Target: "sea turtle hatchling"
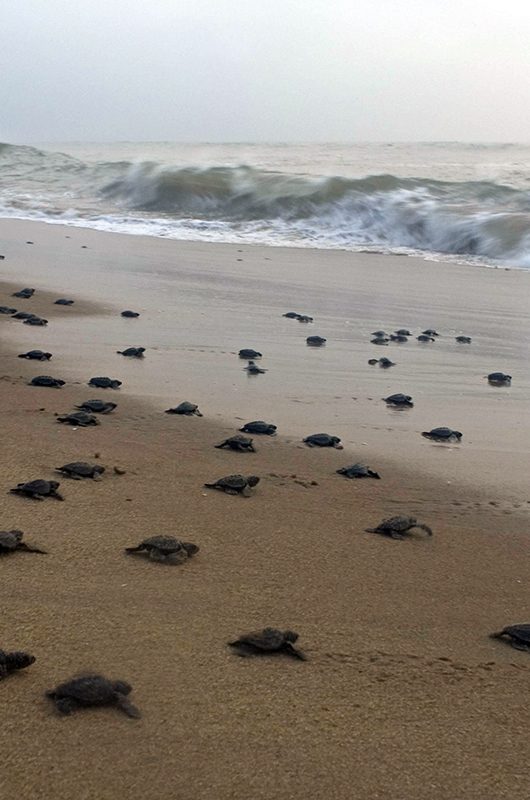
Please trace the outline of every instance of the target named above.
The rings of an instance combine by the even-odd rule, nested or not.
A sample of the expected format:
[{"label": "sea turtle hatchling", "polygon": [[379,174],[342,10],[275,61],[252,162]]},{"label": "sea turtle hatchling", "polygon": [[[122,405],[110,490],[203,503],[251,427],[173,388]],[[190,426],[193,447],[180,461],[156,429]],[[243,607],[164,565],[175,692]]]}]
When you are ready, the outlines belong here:
[{"label": "sea turtle hatchling", "polygon": [[97,674],[91,674],[75,677],[59,685],[55,689],[46,691],[46,696],[54,701],[56,708],[61,714],[68,715],[83,707],[106,706],[115,706],[129,717],[137,718],[141,716],[139,710],[126,698],[132,690],[131,685],[123,681],[113,681]]},{"label": "sea turtle hatchling", "polygon": [[140,316],[140,314],[131,310],[125,310],[121,312],[121,316],[125,318],[136,318]]},{"label": "sea turtle hatchling", "polygon": [[412,408],[414,404],[412,400],[412,397],[402,393],[397,393],[382,399],[389,405],[400,407],[408,407]]},{"label": "sea turtle hatchling", "polygon": [[117,408],[117,404],[112,402],[106,402],[99,399],[95,399],[93,400],[88,400],[77,406],[76,408],[89,412],[105,414],[112,412],[113,410]]},{"label": "sea turtle hatchling", "polygon": [[277,430],[277,426],[266,422],[261,420],[257,420],[246,423],[243,427],[239,428],[240,432],[258,434],[268,435],[272,436],[276,434]]},{"label": "sea turtle hatchling", "polygon": [[394,539],[403,539],[412,529],[417,528],[422,530],[432,537],[432,529],[427,525],[418,522],[416,518],[403,516],[396,516],[381,521],[375,528],[365,530],[369,532],[379,533],[390,537]]},{"label": "sea turtle hatchling", "polygon": [[74,300],[69,299],[65,298],[60,298],[55,301],[54,300],[54,304],[65,306],[70,306],[74,304]]},{"label": "sea turtle hatchling", "polygon": [[291,319],[297,319],[300,315],[296,312],[294,312],[290,311],[292,312],[287,312],[283,314],[283,317]]},{"label": "sea turtle hatchling", "polygon": [[318,336],[311,336],[306,338],[306,344],[309,346],[319,347],[325,345],[327,341],[324,337]]},{"label": "sea turtle hatchling", "polygon": [[313,317],[304,314],[300,314],[296,317],[299,322],[304,323],[313,323],[314,321]]},{"label": "sea turtle hatchling", "polygon": [[105,467],[97,464],[93,465],[86,462],[72,462],[55,469],[59,472],[73,479],[78,480],[85,478],[90,478],[94,480],[100,480],[102,475],[105,471]]},{"label": "sea turtle hatchling", "polygon": [[142,358],[144,357],[144,353],[147,348],[141,347],[130,347],[122,351],[115,351],[119,354],[121,354],[127,357]]},{"label": "sea turtle hatchling", "polygon": [[256,486],[261,481],[259,477],[252,475],[246,477],[239,474],[219,478],[215,483],[204,483],[205,488],[211,488],[223,491],[228,494],[233,495],[241,494],[246,497],[251,495],[250,489]]},{"label": "sea turtle hatchling", "polygon": [[490,634],[490,638],[500,638],[507,637],[509,640],[509,644],[516,649],[530,652],[530,624],[526,623],[510,625],[498,632]]},{"label": "sea turtle hatchling", "polygon": [[378,364],[382,368],[388,368],[395,365],[395,362],[392,362],[389,358],[383,357],[379,359],[369,359],[367,364],[374,365]]},{"label": "sea turtle hatchling", "polygon": [[227,448],[239,452],[256,452],[256,451],[253,445],[253,440],[244,436],[236,435],[231,437],[230,437],[223,442],[214,446],[218,449],[222,449]]},{"label": "sea turtle hatchling", "polygon": [[439,335],[437,331],[433,329],[427,329],[423,331],[422,330],[422,335],[424,335],[430,337],[438,337]]},{"label": "sea turtle hatchling", "polygon": [[29,318],[35,316],[32,312],[16,311],[12,316],[13,319],[20,319],[24,320]]},{"label": "sea turtle hatchling", "polygon": [[122,384],[122,382],[118,380],[109,378],[110,377],[93,377],[89,380],[88,385],[93,386],[100,388],[107,388],[118,389]]},{"label": "sea turtle hatchling", "polygon": [[408,343],[409,340],[407,335],[397,333],[395,334],[390,334],[390,340],[400,343]]},{"label": "sea turtle hatchling", "polygon": [[412,336],[412,333],[407,329],[402,329],[395,330],[395,334],[399,336],[403,336],[408,337]]},{"label": "sea turtle hatchling", "polygon": [[36,315],[32,315],[23,321],[23,324],[35,326],[45,326],[48,324],[48,320],[40,317]]},{"label": "sea turtle hatchling", "polygon": [[87,427],[93,425],[99,425],[100,423],[98,419],[88,412],[82,411],[78,411],[57,417],[57,422],[79,427]]},{"label": "sea turtle hatchling", "polygon": [[24,288],[16,292],[12,293],[12,296],[20,298],[27,299],[31,298],[35,292],[35,288]]},{"label": "sea turtle hatchling", "polygon": [[29,381],[29,385],[41,387],[59,388],[65,385],[65,381],[61,379],[54,378],[50,376],[36,376]]},{"label": "sea turtle hatchling", "polygon": [[493,372],[486,376],[488,381],[490,385],[499,386],[507,386],[511,385],[512,376],[501,372]]},{"label": "sea turtle hatchling", "polygon": [[450,428],[444,426],[422,432],[422,436],[433,441],[442,442],[459,442],[462,438],[463,434]]},{"label": "sea turtle hatchling", "polygon": [[458,343],[471,344],[472,340],[469,336],[460,335],[455,337],[455,339]]},{"label": "sea turtle hatchling", "polygon": [[23,354],[19,354],[18,357],[30,360],[38,360],[43,361],[52,359],[52,354],[41,350],[31,350]]},{"label": "sea turtle hatchling", "polygon": [[263,357],[261,353],[251,348],[244,348],[239,351],[238,356],[243,359],[254,359]]},{"label": "sea turtle hatchling", "polygon": [[419,342],[424,343],[434,342],[435,340],[433,337],[426,334],[421,334],[417,337],[416,337]]},{"label": "sea turtle hatchling", "polygon": [[17,309],[12,308],[7,306],[0,306],[0,314],[9,315],[13,315],[17,313]]},{"label": "sea turtle hatchling", "polygon": [[377,330],[379,331],[372,332],[370,335],[375,338],[384,338],[388,340],[388,335],[385,331],[381,330]]},{"label": "sea turtle hatchling", "polygon": [[337,473],[343,475],[347,478],[353,479],[360,478],[369,478],[380,479],[380,475],[363,464],[358,463],[335,470]]},{"label": "sea turtle hatchling", "polygon": [[36,661],[36,658],[28,653],[21,651],[15,651],[9,652],[0,649],[0,680],[6,678],[9,674],[18,670],[27,668]]},{"label": "sea turtle hatchling", "polygon": [[177,406],[166,410],[165,413],[191,416],[192,415],[202,417],[203,415],[200,411],[197,404],[192,403],[188,401],[184,401]]},{"label": "sea turtle hatchling", "polygon": [[193,556],[199,551],[199,547],[192,543],[181,541],[173,537],[161,536],[154,536],[143,540],[138,546],[125,548],[125,552],[129,554],[145,552],[151,560],[175,565],[182,563]]},{"label": "sea turtle hatchling", "polygon": [[237,639],[228,643],[230,647],[234,648],[240,656],[246,657],[254,655],[266,655],[274,653],[283,654],[302,660],[308,660],[304,653],[293,646],[299,637],[298,633],[289,630],[283,631],[273,628],[268,627],[260,631],[252,632],[242,635]]},{"label": "sea turtle hatchling", "polygon": [[267,370],[262,368],[257,365],[252,360],[248,362],[247,366],[243,368],[249,374],[255,375],[260,374],[265,374]]},{"label": "sea turtle hatchling", "polygon": [[333,447],[337,449],[343,449],[340,438],[339,437],[330,435],[326,433],[317,433],[308,436],[302,440],[308,447]]},{"label": "sea turtle hatchling", "polygon": [[389,341],[389,338],[380,336],[377,336],[370,340],[371,344],[383,346],[387,346]]},{"label": "sea turtle hatchling", "polygon": [[58,489],[61,483],[54,481],[49,481],[41,479],[37,479],[26,483],[19,483],[16,488],[10,490],[10,493],[23,495],[38,500],[42,500],[46,497],[50,497],[61,501],[65,499],[59,494]]},{"label": "sea turtle hatchling", "polygon": [[17,551],[29,552],[42,554],[46,554],[46,551],[28,545],[22,541],[24,534],[21,530],[12,530],[10,531],[0,531],[0,554],[8,554]]}]

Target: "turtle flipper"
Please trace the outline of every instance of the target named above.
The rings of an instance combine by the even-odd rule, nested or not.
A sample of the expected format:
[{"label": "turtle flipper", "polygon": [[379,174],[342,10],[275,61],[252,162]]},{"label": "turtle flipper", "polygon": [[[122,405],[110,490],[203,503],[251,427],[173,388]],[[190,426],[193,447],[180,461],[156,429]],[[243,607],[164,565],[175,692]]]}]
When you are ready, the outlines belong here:
[{"label": "turtle flipper", "polygon": [[425,524],[419,523],[414,526],[414,527],[418,529],[420,529],[426,532],[429,536],[433,535],[432,529],[427,525]]},{"label": "turtle flipper", "polygon": [[58,697],[52,694],[47,695],[53,697],[56,707],[59,712],[64,715],[70,715],[79,708],[79,705],[75,699],[70,697]]},{"label": "turtle flipper", "polygon": [[176,552],[170,553],[166,556],[164,558],[165,561],[170,564],[177,565],[182,563],[187,560],[188,556],[187,552],[184,550]]},{"label": "turtle flipper", "polygon": [[282,651],[286,654],[295,658],[299,660],[306,661],[307,657],[303,652],[293,646],[291,642],[287,642],[282,646]]},{"label": "turtle flipper", "polygon": [[138,708],[131,703],[122,693],[116,692],[116,706],[128,716],[131,718],[141,718],[141,714]]},{"label": "turtle flipper", "polygon": [[515,639],[510,640],[510,645],[514,648],[518,650],[526,652],[530,652],[530,645]]},{"label": "turtle flipper", "polygon": [[[50,496],[57,500],[62,501],[64,501],[64,498],[59,492],[55,491],[51,493],[50,492]],[[44,498],[39,498],[42,499]]]},{"label": "turtle flipper", "polygon": [[149,549],[149,558],[154,561],[161,562],[167,562],[167,555],[156,548]]},{"label": "turtle flipper", "polygon": [[236,640],[227,644],[236,650],[236,654],[241,657],[250,657],[257,654],[257,650],[250,645],[246,643]]},{"label": "turtle flipper", "polygon": [[403,540],[405,538],[403,534],[397,531],[393,530],[392,529],[389,533],[390,537],[393,539],[399,540]]},{"label": "turtle flipper", "polygon": [[16,549],[18,550],[22,550],[28,552],[43,554],[47,554],[47,552],[37,548],[29,546],[24,542],[19,542]]},{"label": "turtle flipper", "polygon": [[[228,487],[224,487],[225,494],[226,493],[230,495],[235,495],[239,494],[238,490]],[[249,496],[249,494],[245,494],[245,489],[243,489],[241,493],[245,496]]]}]

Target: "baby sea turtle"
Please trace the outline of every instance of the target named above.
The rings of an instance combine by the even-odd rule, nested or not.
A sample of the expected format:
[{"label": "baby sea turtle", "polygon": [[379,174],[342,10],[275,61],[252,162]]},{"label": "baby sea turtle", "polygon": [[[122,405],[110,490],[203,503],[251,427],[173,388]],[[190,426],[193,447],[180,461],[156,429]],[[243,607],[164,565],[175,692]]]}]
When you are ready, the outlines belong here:
[{"label": "baby sea turtle", "polygon": [[402,329],[404,328],[395,331],[395,335],[409,337],[413,334],[407,329]]},{"label": "baby sea turtle", "polygon": [[385,337],[374,337],[371,341],[370,343],[376,345],[387,346],[389,341],[389,339]]},{"label": "baby sea turtle", "polygon": [[182,563],[194,555],[199,551],[199,547],[192,543],[184,542],[172,537],[160,536],[153,536],[142,541],[138,546],[125,548],[125,552],[130,554],[143,552],[147,553],[150,559],[156,561],[171,564],[178,564]]},{"label": "baby sea turtle", "polygon": [[366,466],[358,463],[336,470],[337,474],[340,474],[352,479],[357,478],[363,478],[367,477],[371,478],[380,479],[380,475]]},{"label": "baby sea turtle", "polygon": [[300,314],[297,316],[297,320],[302,323],[313,323],[313,317],[306,315]]},{"label": "baby sea turtle", "polygon": [[433,337],[426,334],[420,334],[417,338],[418,341],[424,343],[434,342],[435,340]]},{"label": "baby sea turtle", "polygon": [[48,387],[57,388],[61,387],[65,385],[65,381],[60,379],[54,378],[50,376],[36,376],[30,381],[28,385],[43,387]]},{"label": "baby sea turtle", "polygon": [[252,475],[246,477],[238,474],[221,478],[213,483],[206,483],[203,485],[207,488],[211,488],[220,490],[232,495],[242,494],[247,497],[250,496],[250,489],[254,487],[259,483],[260,479],[259,477]]},{"label": "baby sea turtle", "polygon": [[397,393],[382,399],[388,404],[399,407],[413,407],[414,404],[412,400],[412,397],[401,393]]},{"label": "baby sea turtle", "polygon": [[12,308],[5,306],[0,306],[0,314],[11,315],[13,315],[17,313],[17,309]]},{"label": "baby sea turtle", "polygon": [[390,339],[393,341],[400,343],[406,343],[410,340],[408,340],[408,336],[401,334],[390,334]]},{"label": "baby sea turtle", "polygon": [[500,386],[507,386],[511,385],[512,376],[506,374],[501,372],[493,372],[486,376],[488,381],[491,385]]},{"label": "baby sea turtle", "polygon": [[241,635],[237,640],[228,643],[230,647],[235,648],[240,656],[264,655],[274,653],[282,653],[291,656],[300,660],[307,660],[305,654],[301,651],[293,646],[299,637],[298,633],[289,630],[283,631],[269,627],[262,630]]},{"label": "baby sea turtle", "polygon": [[91,414],[84,411],[79,411],[56,417],[58,422],[79,427],[87,427],[93,425],[100,425],[99,420]]},{"label": "baby sea turtle", "polygon": [[388,340],[388,335],[385,331],[381,330],[377,330],[379,331],[372,332],[370,335],[375,338],[384,338]]},{"label": "baby sea turtle", "polygon": [[239,429],[242,432],[257,434],[271,435],[275,435],[277,431],[277,426],[260,420],[245,423],[243,427]]},{"label": "baby sea turtle", "polygon": [[419,524],[415,517],[397,516],[383,520],[374,529],[366,529],[366,532],[371,532],[383,534],[395,539],[404,539],[406,534],[414,528],[420,529],[424,531],[430,536],[432,536],[432,531],[430,527],[420,522]]},{"label": "baby sea turtle", "polygon": [[327,340],[324,338],[320,336],[309,336],[311,337],[307,337],[306,341],[307,345],[312,346],[317,346],[317,347],[325,345]]},{"label": "baby sea turtle", "polygon": [[283,317],[292,319],[296,319],[300,316],[299,315],[297,312],[291,312],[293,311],[283,314]]},{"label": "baby sea turtle", "polygon": [[121,381],[107,377],[94,377],[89,380],[88,385],[93,386],[100,388],[107,388],[118,389],[122,385]]},{"label": "baby sea turtle", "polygon": [[184,401],[176,407],[168,409],[164,412],[171,414],[188,415],[186,416],[195,415],[201,417],[203,416],[199,410],[198,405],[187,401]]},{"label": "baby sea turtle", "polygon": [[98,465],[92,465],[86,462],[72,462],[55,469],[59,472],[76,480],[80,480],[84,478],[90,478],[96,480],[100,480],[100,476],[105,472],[105,467]]},{"label": "baby sea turtle", "polygon": [[422,436],[431,440],[441,442],[460,442],[463,435],[462,433],[446,427],[439,427],[428,431],[422,432]]},{"label": "baby sea turtle", "polygon": [[142,347],[130,347],[122,351],[116,351],[117,353],[128,357],[143,358],[144,354],[146,348]]},{"label": "baby sea turtle", "polygon": [[74,300],[64,298],[60,298],[53,302],[56,304],[65,306],[69,306],[74,304]]},{"label": "baby sea turtle", "polygon": [[430,337],[437,337],[440,335],[433,329],[427,329],[422,332],[422,336],[423,335]]},{"label": "baby sea turtle", "polygon": [[12,315],[14,319],[22,319],[24,320],[32,317],[36,315],[30,312],[18,311]]},{"label": "baby sea turtle", "polygon": [[227,439],[220,444],[215,446],[218,449],[228,448],[240,452],[256,452],[253,444],[253,440],[244,436],[236,435]]},{"label": "baby sea turtle", "polygon": [[140,316],[140,314],[131,310],[125,310],[121,312],[121,316],[125,318],[136,318]]},{"label": "baby sea turtle", "polygon": [[85,401],[80,405],[76,406],[76,408],[86,411],[105,414],[112,412],[116,407],[117,409],[117,404],[112,402],[107,402],[97,399],[93,400],[89,400]]},{"label": "baby sea turtle", "polygon": [[245,359],[254,359],[263,357],[261,353],[251,348],[245,348],[240,350],[238,354],[240,358]]},{"label": "baby sea turtle", "polygon": [[36,658],[28,653],[20,651],[7,652],[0,649],[0,680],[4,679],[12,672],[29,667],[32,664],[36,661]]},{"label": "baby sea turtle", "polygon": [[53,700],[57,709],[61,714],[68,715],[83,707],[104,706],[114,706],[132,718],[140,718],[140,711],[126,698],[132,690],[131,686],[123,681],[112,681],[100,675],[91,674],[73,678],[59,685],[55,689],[46,691],[46,696]]},{"label": "baby sea turtle", "polygon": [[35,289],[33,288],[25,288],[23,289],[13,293],[12,296],[20,298],[28,299],[34,295]]},{"label": "baby sea turtle", "polygon": [[333,436],[326,433],[317,433],[304,438],[303,441],[308,447],[333,447],[337,449],[342,449],[341,441],[339,437]]},{"label": "baby sea turtle", "polygon": [[369,359],[368,362],[370,365],[374,365],[378,364],[382,368],[388,368],[395,365],[395,362],[392,362],[389,358],[383,357],[379,359]]},{"label": "baby sea turtle", "polygon": [[254,361],[249,361],[247,366],[243,368],[249,374],[265,374],[267,370],[259,367],[259,366],[254,363]]},{"label": "baby sea turtle", "polygon": [[6,554],[14,552],[18,550],[20,551],[36,553],[42,554],[46,554],[46,552],[28,545],[22,541],[24,535],[22,531],[18,530],[13,530],[9,531],[0,531],[0,554]]},{"label": "baby sea turtle", "polygon": [[38,500],[42,500],[46,497],[51,497],[60,501],[65,500],[57,491],[61,483],[54,481],[49,481],[41,479],[37,479],[26,483],[19,483],[16,488],[10,490],[10,493],[19,494]]},{"label": "baby sea turtle", "polygon": [[510,645],[516,649],[530,652],[530,624],[523,623],[508,626],[498,632],[490,634],[490,638],[499,638],[508,637]]},{"label": "baby sea turtle", "polygon": [[22,354],[17,357],[32,360],[38,360],[43,361],[52,359],[52,353],[46,352],[39,350],[32,350]]},{"label": "baby sea turtle", "polygon": [[472,340],[469,336],[460,335],[456,337],[455,336],[455,340],[460,343],[471,344]]},{"label": "baby sea turtle", "polygon": [[45,326],[48,324],[48,320],[40,317],[36,315],[32,315],[25,319],[23,323],[24,324],[35,326]]}]

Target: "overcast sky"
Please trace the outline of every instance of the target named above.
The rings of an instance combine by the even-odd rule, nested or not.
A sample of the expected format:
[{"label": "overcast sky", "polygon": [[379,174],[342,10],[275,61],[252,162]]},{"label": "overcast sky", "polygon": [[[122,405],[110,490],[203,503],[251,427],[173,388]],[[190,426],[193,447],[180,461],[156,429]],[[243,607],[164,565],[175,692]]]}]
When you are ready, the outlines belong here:
[{"label": "overcast sky", "polygon": [[50,141],[170,140],[187,141],[388,141],[407,140],[530,141],[530,0],[253,0],[0,0],[0,141],[23,143]]}]

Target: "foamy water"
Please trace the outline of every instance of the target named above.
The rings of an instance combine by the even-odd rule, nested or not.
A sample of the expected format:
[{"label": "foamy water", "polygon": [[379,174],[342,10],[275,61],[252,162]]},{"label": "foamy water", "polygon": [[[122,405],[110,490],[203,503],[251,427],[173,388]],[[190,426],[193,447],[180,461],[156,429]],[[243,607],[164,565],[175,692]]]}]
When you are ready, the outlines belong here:
[{"label": "foamy water", "polygon": [[106,230],[183,239],[358,250],[425,255],[435,258],[530,268],[530,145],[424,144],[298,145],[183,145],[172,143],[116,143],[112,144],[67,144],[36,147],[0,144],[0,215],[65,223]]}]

